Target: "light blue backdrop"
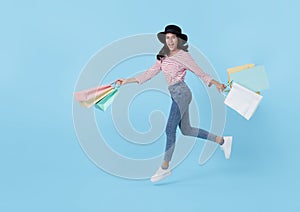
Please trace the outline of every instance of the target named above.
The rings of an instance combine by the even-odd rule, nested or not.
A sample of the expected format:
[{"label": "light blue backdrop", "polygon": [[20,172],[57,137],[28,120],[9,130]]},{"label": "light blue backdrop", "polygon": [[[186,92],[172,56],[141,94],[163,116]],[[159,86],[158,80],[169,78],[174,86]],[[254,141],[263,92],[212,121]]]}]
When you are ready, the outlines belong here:
[{"label": "light blue backdrop", "polygon": [[[293,0],[263,1],[259,0],[197,1],[57,1],[12,1],[0,2],[0,52],[1,64],[0,79],[1,115],[0,122],[1,136],[0,159],[0,211],[175,211],[296,211],[300,209],[298,198],[300,186],[299,153],[299,89],[300,46],[299,1]],[[189,156],[174,172],[172,176],[161,184],[154,185],[147,181],[136,181],[121,179],[107,174],[93,164],[83,152],[76,138],[72,117],[72,97],[76,81],[83,67],[94,53],[115,40],[132,35],[143,33],[155,33],[163,29],[169,23],[179,24],[189,36],[190,42],[207,56],[217,71],[223,82],[227,81],[226,68],[247,63],[263,64],[266,68],[270,82],[271,89],[263,92],[264,98],[254,118],[248,121],[228,109],[225,132],[234,135],[234,143],[231,161],[226,161],[219,150],[205,166],[198,166],[198,157],[204,142],[199,141]],[[148,68],[153,62],[147,58],[125,73],[120,73],[120,77]],[[193,89],[194,98],[203,95],[201,86],[194,84],[200,82],[188,75],[191,86],[200,90]],[[208,127],[209,120],[204,117],[203,126]],[[204,112],[210,105],[204,100]]]}]

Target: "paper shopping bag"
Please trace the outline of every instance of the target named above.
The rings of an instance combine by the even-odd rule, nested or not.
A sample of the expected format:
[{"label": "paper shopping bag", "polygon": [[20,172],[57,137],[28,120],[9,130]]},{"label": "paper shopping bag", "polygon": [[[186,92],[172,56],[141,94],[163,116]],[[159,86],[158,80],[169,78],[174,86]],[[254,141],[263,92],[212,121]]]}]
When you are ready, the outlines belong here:
[{"label": "paper shopping bag", "polygon": [[110,106],[115,98],[119,92],[119,89],[118,88],[114,88],[112,92],[108,95],[96,103],[95,106],[96,108],[101,110],[104,111]]},{"label": "paper shopping bag", "polygon": [[79,101],[79,103],[82,107],[89,108],[94,105],[102,99],[106,97],[108,95],[113,92],[114,88],[113,90],[113,87],[110,88],[106,90],[107,91],[100,93],[98,96],[94,96],[96,97],[90,99],[87,101]]},{"label": "paper shopping bag", "polygon": [[260,95],[238,84],[234,82],[233,81],[232,86],[232,87],[224,101],[225,104],[236,111],[241,115],[248,120],[250,119],[255,112],[260,102],[263,97]]},{"label": "paper shopping bag", "polygon": [[230,80],[243,86],[255,92],[259,92],[261,91],[269,88],[269,84],[265,68],[262,64],[258,66],[254,66],[249,68],[243,69],[238,70],[240,71],[234,71],[229,74],[228,72],[229,77],[230,75]]},{"label": "paper shopping bag", "polygon": [[114,88],[110,85],[103,85],[105,86],[101,86],[93,88],[80,91],[74,93],[74,96],[75,100],[80,101],[89,101],[98,97],[103,94],[104,95],[108,90],[112,90]]}]

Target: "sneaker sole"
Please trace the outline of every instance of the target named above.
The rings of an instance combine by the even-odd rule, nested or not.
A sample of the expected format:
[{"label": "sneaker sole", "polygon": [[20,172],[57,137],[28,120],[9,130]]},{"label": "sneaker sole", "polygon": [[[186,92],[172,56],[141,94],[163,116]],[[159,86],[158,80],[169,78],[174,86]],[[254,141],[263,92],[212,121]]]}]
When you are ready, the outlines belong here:
[{"label": "sneaker sole", "polygon": [[228,161],[230,158],[232,146],[232,140],[233,140],[232,136],[226,136],[225,138],[229,140],[227,141],[229,144],[229,153],[226,155],[225,153],[225,157]]},{"label": "sneaker sole", "polygon": [[229,146],[229,151],[228,155],[225,155],[225,157],[228,161],[230,158],[232,145],[232,140],[230,141],[228,141],[230,145]]},{"label": "sneaker sole", "polygon": [[157,177],[153,177],[149,180],[154,183],[155,182],[161,181],[162,180],[171,175],[171,172],[168,173],[164,174],[166,175],[162,175]]}]

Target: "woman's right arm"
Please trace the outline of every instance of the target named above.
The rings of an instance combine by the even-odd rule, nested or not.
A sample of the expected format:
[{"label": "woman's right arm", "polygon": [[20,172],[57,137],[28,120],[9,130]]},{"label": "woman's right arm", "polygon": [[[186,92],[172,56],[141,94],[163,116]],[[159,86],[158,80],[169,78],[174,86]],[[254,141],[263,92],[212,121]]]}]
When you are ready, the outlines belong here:
[{"label": "woman's right arm", "polygon": [[137,79],[133,77],[133,78],[124,79],[122,78],[117,80],[117,83],[121,85],[124,85],[130,83],[138,83],[138,80]]},{"label": "woman's right arm", "polygon": [[117,80],[117,84],[118,83],[122,85],[129,83],[135,83],[142,84],[152,78],[157,74],[160,72],[161,68],[161,61],[157,60],[155,64],[150,68],[146,71],[142,73],[135,77],[126,79],[121,79]]}]

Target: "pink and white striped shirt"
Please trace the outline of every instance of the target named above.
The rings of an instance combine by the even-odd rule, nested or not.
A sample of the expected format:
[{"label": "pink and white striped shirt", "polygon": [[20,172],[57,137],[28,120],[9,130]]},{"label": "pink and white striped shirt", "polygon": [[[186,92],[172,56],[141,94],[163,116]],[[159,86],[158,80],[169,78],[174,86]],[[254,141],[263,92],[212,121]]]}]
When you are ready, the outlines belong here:
[{"label": "pink and white striped shirt", "polygon": [[184,81],[184,79],[186,74],[186,70],[189,70],[196,74],[207,86],[212,81],[212,77],[203,71],[196,63],[189,53],[183,50],[179,50],[176,54],[170,57],[167,56],[161,60],[157,60],[155,64],[153,66],[143,73],[135,77],[139,84],[141,84],[152,78],[161,71],[164,73],[168,86],[172,85],[179,82]]}]

